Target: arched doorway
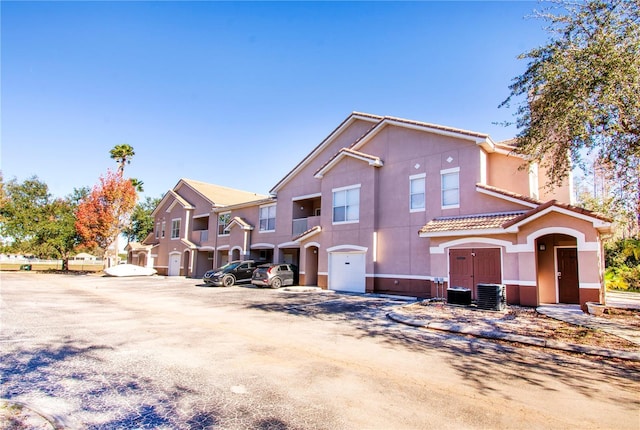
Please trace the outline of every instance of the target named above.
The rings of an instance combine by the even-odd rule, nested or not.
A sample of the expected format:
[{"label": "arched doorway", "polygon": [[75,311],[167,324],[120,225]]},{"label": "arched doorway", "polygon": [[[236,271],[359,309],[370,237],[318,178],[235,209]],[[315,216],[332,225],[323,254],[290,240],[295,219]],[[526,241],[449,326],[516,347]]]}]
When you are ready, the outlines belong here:
[{"label": "arched doorway", "polygon": [[577,239],[569,235],[556,233],[545,235],[536,239],[536,251],[538,298],[539,303],[565,303],[576,304],[580,303]]},{"label": "arched doorway", "polygon": [[308,246],[305,250],[304,284],[308,286],[313,286],[318,285],[318,260],[319,248],[316,246]]},{"label": "arched doorway", "polygon": [[184,253],[184,276],[186,277],[190,277],[191,275],[190,260],[191,262],[191,253],[189,250],[185,250]]}]

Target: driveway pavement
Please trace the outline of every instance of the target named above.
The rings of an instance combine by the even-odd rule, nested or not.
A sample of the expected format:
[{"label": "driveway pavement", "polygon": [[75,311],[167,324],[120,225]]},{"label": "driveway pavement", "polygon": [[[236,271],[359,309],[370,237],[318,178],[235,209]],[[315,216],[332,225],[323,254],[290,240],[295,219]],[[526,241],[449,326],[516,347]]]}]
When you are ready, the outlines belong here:
[{"label": "driveway pavement", "polygon": [[243,287],[205,288],[192,279],[155,277],[126,279],[3,272],[0,313],[0,397],[25,403],[65,424],[67,428],[98,429],[377,429],[596,428],[637,429],[640,409],[638,367],[619,361],[594,361],[533,349],[512,347],[443,333],[432,333],[390,321],[385,315],[405,302],[376,297],[319,293],[296,293]]}]

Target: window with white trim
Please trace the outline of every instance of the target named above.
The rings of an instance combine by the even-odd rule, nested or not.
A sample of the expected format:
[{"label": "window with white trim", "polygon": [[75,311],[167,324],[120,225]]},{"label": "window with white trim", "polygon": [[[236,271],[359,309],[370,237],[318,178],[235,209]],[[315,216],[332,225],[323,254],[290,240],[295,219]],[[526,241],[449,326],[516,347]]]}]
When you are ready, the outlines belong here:
[{"label": "window with white trim", "polygon": [[180,236],[180,232],[181,220],[179,219],[174,219],[172,220],[171,233],[171,239],[178,239]]},{"label": "window with white trim", "polygon": [[441,172],[442,208],[454,208],[459,207],[460,200],[459,197],[459,167],[456,168],[443,170]]},{"label": "window with white trim", "polygon": [[156,223],[155,228],[155,238],[158,239],[159,239],[160,231],[160,224],[158,223]]},{"label": "window with white trim", "polygon": [[410,183],[410,212],[416,212],[425,210],[425,181],[426,173],[421,174],[413,175],[409,177]]},{"label": "window with white trim", "polygon": [[218,235],[220,236],[227,235],[230,233],[227,231],[225,231],[231,220],[231,212],[226,212],[224,213],[219,213],[218,216]]},{"label": "window with white trim", "polygon": [[164,238],[165,236],[166,226],[166,222],[164,221],[162,221],[161,228],[161,237]]},{"label": "window with white trim", "polygon": [[333,223],[352,223],[359,222],[359,205],[360,185],[348,187],[333,190]]},{"label": "window with white trim", "polygon": [[260,207],[259,212],[259,231],[264,232],[271,231],[275,231],[276,205],[271,205]]}]

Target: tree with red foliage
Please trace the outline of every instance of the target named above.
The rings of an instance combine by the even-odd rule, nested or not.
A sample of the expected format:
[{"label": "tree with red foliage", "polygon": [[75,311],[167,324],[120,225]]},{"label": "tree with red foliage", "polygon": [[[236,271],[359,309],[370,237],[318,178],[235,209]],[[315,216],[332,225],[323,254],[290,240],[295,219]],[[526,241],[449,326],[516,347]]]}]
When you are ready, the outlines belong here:
[{"label": "tree with red foliage", "polygon": [[94,186],[92,190],[79,204],[76,211],[76,229],[84,245],[89,248],[99,247],[105,256],[110,247],[117,242],[117,238],[130,221],[130,217],[137,201],[137,192],[130,179],[125,179],[120,171],[116,173],[108,170],[106,175],[100,177],[99,183]]}]

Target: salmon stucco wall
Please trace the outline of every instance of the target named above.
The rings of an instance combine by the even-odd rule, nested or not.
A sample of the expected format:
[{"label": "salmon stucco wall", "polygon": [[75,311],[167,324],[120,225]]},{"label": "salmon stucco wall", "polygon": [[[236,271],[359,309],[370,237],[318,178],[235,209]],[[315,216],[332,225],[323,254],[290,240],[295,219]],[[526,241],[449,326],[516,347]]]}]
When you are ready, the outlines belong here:
[{"label": "salmon stucco wall", "polygon": [[489,167],[487,175],[487,185],[509,190],[516,193],[526,196],[530,196],[529,179],[528,169],[521,169],[524,162],[523,159],[514,155],[498,153],[493,153],[488,155],[488,159]]}]

